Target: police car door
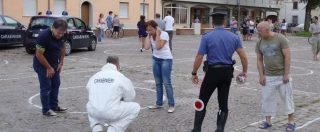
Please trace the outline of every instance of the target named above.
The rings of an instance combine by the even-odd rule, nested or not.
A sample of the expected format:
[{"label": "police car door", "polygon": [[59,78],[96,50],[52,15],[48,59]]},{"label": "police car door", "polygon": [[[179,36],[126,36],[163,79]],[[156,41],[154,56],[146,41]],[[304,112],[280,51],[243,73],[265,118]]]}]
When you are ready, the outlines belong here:
[{"label": "police car door", "polygon": [[88,47],[89,45],[89,40],[90,36],[88,32],[87,34],[86,27],[85,23],[81,20],[77,18],[74,18],[77,30],[79,31],[79,35],[77,39],[80,41],[79,45],[81,42],[81,47]]},{"label": "police car door", "polygon": [[9,43],[12,44],[23,43],[23,39],[25,31],[24,26],[19,23],[19,22],[12,18],[11,17],[3,16],[3,23],[4,21],[3,27],[5,31],[3,32],[2,33],[0,37],[1,37],[1,41],[6,41],[9,45]]},{"label": "police car door", "polygon": [[68,18],[70,19],[67,19],[68,26],[68,30],[67,33],[68,31],[68,36],[70,36],[69,40],[71,41],[73,49],[74,48],[78,48],[82,46],[79,46],[80,41],[77,39],[76,38],[79,34],[79,32],[76,28],[76,26],[74,22],[74,19],[72,18]]}]

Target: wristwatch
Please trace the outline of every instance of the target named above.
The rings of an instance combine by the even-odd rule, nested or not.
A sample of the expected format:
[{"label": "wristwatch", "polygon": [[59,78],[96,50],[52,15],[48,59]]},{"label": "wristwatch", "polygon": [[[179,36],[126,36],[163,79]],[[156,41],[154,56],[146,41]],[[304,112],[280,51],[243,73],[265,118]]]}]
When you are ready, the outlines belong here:
[{"label": "wristwatch", "polygon": [[194,76],[198,74],[195,72],[190,73]]}]

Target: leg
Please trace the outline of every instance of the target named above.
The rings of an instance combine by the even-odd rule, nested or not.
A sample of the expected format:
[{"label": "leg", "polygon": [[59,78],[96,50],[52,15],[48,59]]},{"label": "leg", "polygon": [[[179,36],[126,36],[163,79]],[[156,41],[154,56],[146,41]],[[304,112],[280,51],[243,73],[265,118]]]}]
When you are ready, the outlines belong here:
[{"label": "leg", "polygon": [[100,27],[99,32],[98,41],[101,42],[102,41],[103,29],[101,28]]},{"label": "leg", "polygon": [[40,96],[42,107],[42,112],[44,113],[50,110],[50,94],[52,85],[51,83],[51,79],[47,78],[46,75],[38,74],[39,81],[40,85]]},{"label": "leg", "polygon": [[266,117],[266,121],[270,124],[271,124],[271,116],[275,116],[276,112],[276,106],[277,104],[275,96],[277,92],[276,91],[277,85],[271,83],[269,82],[274,81],[274,77],[266,77],[266,85],[262,87],[262,115]]},{"label": "leg", "polygon": [[156,94],[157,98],[156,105],[161,106],[163,105],[163,79],[161,73],[161,60],[157,58],[153,57],[153,71],[154,77],[156,84]]},{"label": "leg", "polygon": [[50,106],[51,110],[52,108],[56,108],[58,105],[58,98],[60,83],[60,75],[57,70],[55,74],[51,80],[52,88],[50,94]]},{"label": "leg", "polygon": [[146,41],[146,37],[142,37],[141,40],[142,38],[142,49],[144,49],[145,41]]},{"label": "leg", "polygon": [[318,61],[318,55],[320,51],[320,41],[318,39],[317,44],[317,48],[316,57]]},{"label": "leg", "polygon": [[161,66],[161,72],[163,73],[161,73],[163,80],[164,86],[165,86],[168,99],[168,103],[170,107],[174,107],[175,105],[174,97],[174,93],[171,81],[172,64],[173,63],[171,59],[166,59],[168,60],[163,60]]},{"label": "leg", "polygon": [[[223,132],[224,130],[225,125],[227,120],[228,114],[228,99],[230,87],[232,79],[233,73],[233,69],[229,68],[230,69],[225,68],[227,69],[223,71],[226,71],[225,74],[221,74],[221,75],[223,78],[223,79],[220,85],[218,85],[218,98],[219,106],[220,110],[217,115],[217,127],[216,132]],[[222,76],[225,75],[224,77]],[[229,70],[231,71],[228,71]]]},{"label": "leg", "polygon": [[108,132],[125,132],[125,131],[131,122],[135,121],[134,120],[138,115],[140,111],[140,105],[134,102],[125,102],[121,104],[120,107],[122,107],[124,111],[122,111],[121,115],[122,116],[118,118],[120,119],[114,122],[111,122],[109,125]]},{"label": "leg", "polygon": [[206,107],[209,100],[212,94],[216,88],[216,78],[212,78],[210,74],[207,72],[202,83],[200,91],[199,99],[203,101],[204,105],[204,109],[201,111],[195,111],[194,127],[192,131],[193,132],[201,132],[201,129],[202,123],[204,119],[206,112]]},{"label": "leg", "polygon": [[172,50],[172,41],[173,35],[173,31],[167,31],[167,32],[169,36],[169,45],[171,52]]},{"label": "leg", "polygon": [[316,60],[317,58],[317,47],[318,43],[317,42],[313,42],[312,47],[313,59]]},{"label": "leg", "polygon": [[294,122],[293,114],[294,112],[294,104],[292,88],[292,82],[290,78],[290,81],[286,84],[282,84],[279,89],[280,96],[285,106],[285,112],[288,116],[288,123],[289,123],[293,124]]}]

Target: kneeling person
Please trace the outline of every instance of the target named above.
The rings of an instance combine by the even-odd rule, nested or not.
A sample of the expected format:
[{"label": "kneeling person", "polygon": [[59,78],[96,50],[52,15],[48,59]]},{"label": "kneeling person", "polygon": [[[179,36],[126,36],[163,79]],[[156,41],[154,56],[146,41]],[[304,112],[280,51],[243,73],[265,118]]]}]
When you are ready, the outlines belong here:
[{"label": "kneeling person", "polygon": [[108,132],[124,132],[129,125],[138,115],[140,110],[140,106],[138,103],[132,102],[135,97],[135,92],[134,87],[131,81],[118,71],[120,69],[119,60],[117,56],[112,56],[107,58],[107,63],[102,69],[102,70],[91,77],[87,85],[87,87],[89,94],[89,101],[87,104],[88,117],[90,122],[90,125],[93,131],[103,131],[103,124],[107,123],[109,125]]}]

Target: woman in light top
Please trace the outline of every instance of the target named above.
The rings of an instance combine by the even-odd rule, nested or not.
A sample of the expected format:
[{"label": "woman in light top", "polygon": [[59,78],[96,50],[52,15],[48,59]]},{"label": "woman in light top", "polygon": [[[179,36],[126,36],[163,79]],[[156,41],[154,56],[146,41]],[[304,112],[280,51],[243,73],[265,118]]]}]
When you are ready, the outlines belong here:
[{"label": "woman in light top", "polygon": [[159,29],[157,23],[152,20],[147,22],[147,24],[148,38],[145,44],[145,49],[149,49],[152,48],[153,60],[153,72],[156,84],[156,104],[153,106],[149,106],[149,109],[158,109],[162,108],[163,104],[163,86],[165,87],[167,95],[168,101],[169,106],[168,113],[173,113],[175,109],[174,95],[173,88],[171,82],[171,76],[173,60],[173,57],[169,47],[169,37],[168,33]]}]

